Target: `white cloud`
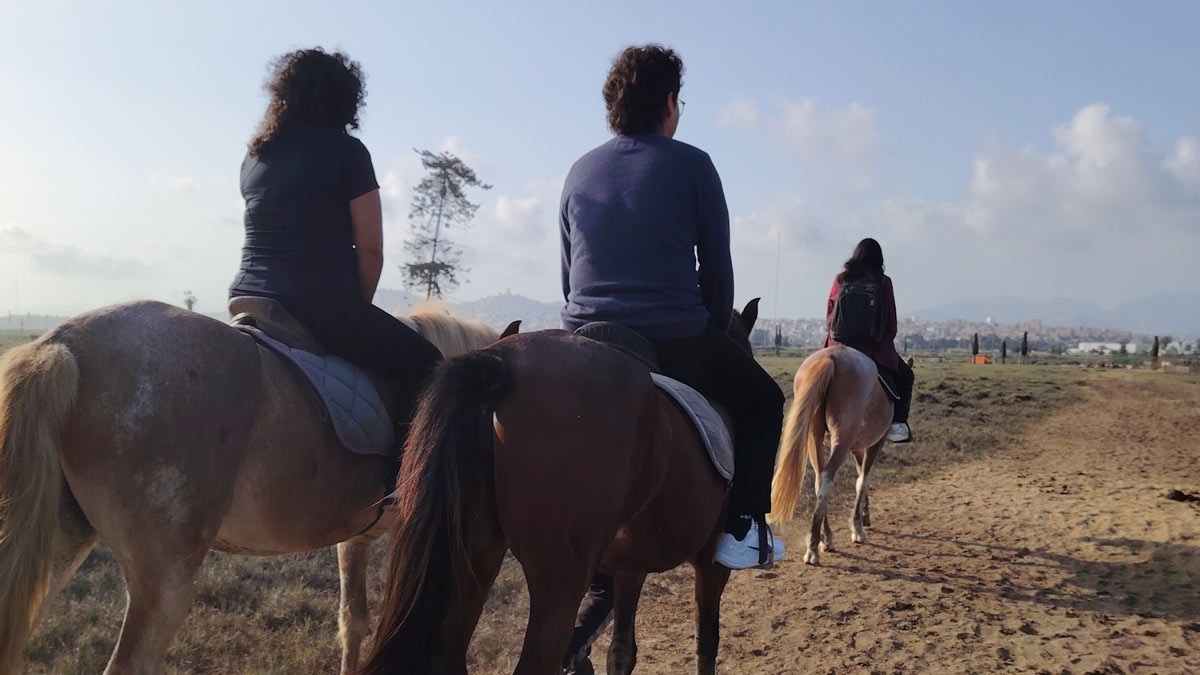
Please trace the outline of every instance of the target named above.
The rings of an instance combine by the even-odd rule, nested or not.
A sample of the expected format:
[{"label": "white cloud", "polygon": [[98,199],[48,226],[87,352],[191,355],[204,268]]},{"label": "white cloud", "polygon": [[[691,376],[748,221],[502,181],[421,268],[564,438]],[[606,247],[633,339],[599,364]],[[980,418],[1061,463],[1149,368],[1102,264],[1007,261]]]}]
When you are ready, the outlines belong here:
[{"label": "white cloud", "polygon": [[854,101],[843,107],[821,105],[813,99],[804,98],[797,101],[781,100],[777,114],[765,116],[760,115],[756,99],[738,95],[718,110],[716,125],[722,129],[752,129],[774,144],[787,149],[791,155],[809,168],[817,179],[828,181],[831,187],[839,191],[849,188],[854,191],[867,190],[876,184],[875,160],[882,143],[877,110]]},{"label": "white cloud", "polygon": [[545,234],[542,200],[537,196],[532,196],[521,198],[514,198],[504,195],[499,195],[496,200],[494,207],[494,221],[500,233],[517,238],[529,237],[541,239]]},{"label": "white cloud", "polygon": [[961,199],[936,202],[898,198],[887,200],[872,214],[890,260],[905,260],[927,296],[946,298],[950,278],[959,297],[1021,293],[1034,297],[1051,294],[1104,301],[1173,288],[1170,280],[1182,278],[1179,271],[1200,247],[1200,191],[1193,190],[1200,175],[1195,140],[1184,136],[1175,143],[1175,153],[1165,160],[1149,146],[1143,125],[1133,117],[1114,116],[1104,104],[1083,106],[1069,121],[1052,129],[1056,150],[1046,153],[988,143],[976,151]]},{"label": "white cloud", "polygon": [[464,264],[470,268],[471,296],[484,295],[508,289],[529,297],[546,300],[557,298],[560,260],[557,215],[557,206],[563,180],[528,180],[517,194],[499,194],[482,205],[469,231],[459,240],[464,250]]},{"label": "white cloud", "polygon": [[1175,153],[1164,162],[1163,168],[1182,183],[1192,188],[1200,188],[1200,141],[1194,138],[1185,136],[1176,140]]},{"label": "white cloud", "polygon": [[48,241],[19,226],[10,225],[0,228],[0,249],[19,255],[32,263],[37,270],[58,276],[92,277],[105,280],[137,277],[146,273],[149,268],[144,262],[138,259],[87,251],[77,246]]},{"label": "white cloud", "polygon": [[440,152],[448,152],[453,155],[464,161],[468,166],[477,169],[480,162],[479,156],[463,145],[461,139],[454,135],[449,135],[443,138],[438,150]]},{"label": "white cloud", "polygon": [[739,95],[727,104],[718,109],[716,121],[718,128],[754,128],[759,123],[759,118],[756,99]]},{"label": "white cloud", "polygon": [[874,153],[879,145],[878,114],[874,109],[854,102],[844,107],[822,107],[811,99],[803,99],[797,102],[785,102],[781,114],[774,123],[780,128],[783,137],[800,156],[807,158],[821,158],[832,157],[850,159],[862,159]]}]

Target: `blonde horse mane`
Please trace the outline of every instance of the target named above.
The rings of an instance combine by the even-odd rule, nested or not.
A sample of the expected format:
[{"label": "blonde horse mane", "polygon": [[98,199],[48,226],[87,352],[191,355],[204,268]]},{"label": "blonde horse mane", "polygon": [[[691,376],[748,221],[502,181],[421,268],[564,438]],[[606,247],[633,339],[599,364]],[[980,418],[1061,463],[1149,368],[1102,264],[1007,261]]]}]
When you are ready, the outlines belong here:
[{"label": "blonde horse mane", "polygon": [[435,303],[426,303],[417,307],[407,318],[422,335],[436,346],[446,358],[459,355],[488,346],[499,339],[499,332],[482,322],[453,316],[442,305]]}]

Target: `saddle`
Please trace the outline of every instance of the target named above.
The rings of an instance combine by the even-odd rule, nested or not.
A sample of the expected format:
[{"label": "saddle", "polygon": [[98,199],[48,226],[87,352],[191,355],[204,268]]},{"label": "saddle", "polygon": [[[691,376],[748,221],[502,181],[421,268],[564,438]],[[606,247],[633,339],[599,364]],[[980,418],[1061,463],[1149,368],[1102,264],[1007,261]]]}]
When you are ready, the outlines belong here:
[{"label": "saddle", "polygon": [[732,479],[734,471],[734,462],[731,419],[721,407],[687,384],[663,375],[659,365],[656,350],[651,342],[639,333],[618,324],[607,322],[594,322],[585,325],[576,330],[574,334],[600,342],[624,352],[647,367],[655,386],[669,397],[691,422],[706,449],[715,470],[727,481]]},{"label": "saddle", "polygon": [[394,456],[396,452],[395,430],[388,410],[380,393],[388,387],[384,380],[327,351],[313,333],[294,317],[276,300],[261,297],[243,296],[230,299],[231,325],[254,338],[260,345],[274,352],[292,364],[304,377],[316,394],[339,440],[350,451],[359,454]]}]

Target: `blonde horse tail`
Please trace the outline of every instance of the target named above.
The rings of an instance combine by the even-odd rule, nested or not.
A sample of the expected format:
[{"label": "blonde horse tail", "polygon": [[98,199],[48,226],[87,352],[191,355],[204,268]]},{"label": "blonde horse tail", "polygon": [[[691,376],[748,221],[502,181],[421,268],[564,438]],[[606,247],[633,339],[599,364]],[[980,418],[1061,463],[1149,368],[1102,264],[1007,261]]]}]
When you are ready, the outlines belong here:
[{"label": "blonde horse tail", "polygon": [[37,342],[13,349],[0,360],[0,673],[19,673],[24,645],[34,626],[49,581],[52,552],[58,524],[59,499],[63,480],[59,456],[63,429],[76,397],[79,375],[76,359],[64,345],[45,342]]},{"label": "blonde horse tail", "polygon": [[794,398],[788,412],[782,436],[777,465],[772,484],[772,509],[769,519],[772,524],[777,525],[787,522],[794,516],[808,468],[806,454],[812,441],[809,433],[813,418],[823,404],[828,386],[834,375],[834,361],[827,355],[822,355],[806,368],[803,376],[796,388]]}]

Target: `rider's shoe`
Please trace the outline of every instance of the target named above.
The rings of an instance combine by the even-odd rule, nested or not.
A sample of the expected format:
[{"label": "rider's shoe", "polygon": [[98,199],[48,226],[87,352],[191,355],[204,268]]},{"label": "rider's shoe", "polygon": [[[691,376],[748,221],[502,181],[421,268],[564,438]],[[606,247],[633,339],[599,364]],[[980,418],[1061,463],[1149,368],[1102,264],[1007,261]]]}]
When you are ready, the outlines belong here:
[{"label": "rider's shoe", "polygon": [[[769,565],[779,561],[784,557],[785,548],[783,542],[775,538],[769,525],[759,519],[748,516],[741,517],[751,521],[749,527],[740,539],[730,532],[724,532],[719,535],[713,560],[731,569],[746,569]],[[761,554],[761,544],[765,541],[766,555]]]},{"label": "rider's shoe", "polygon": [[911,441],[911,432],[908,423],[895,423],[891,425],[885,437],[887,441],[894,443],[906,443]]}]

